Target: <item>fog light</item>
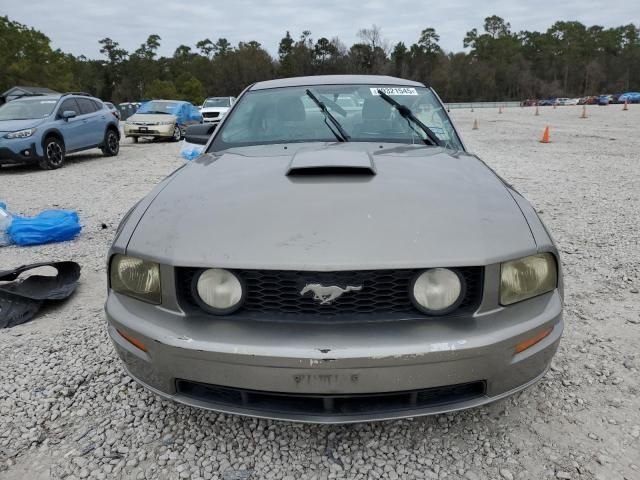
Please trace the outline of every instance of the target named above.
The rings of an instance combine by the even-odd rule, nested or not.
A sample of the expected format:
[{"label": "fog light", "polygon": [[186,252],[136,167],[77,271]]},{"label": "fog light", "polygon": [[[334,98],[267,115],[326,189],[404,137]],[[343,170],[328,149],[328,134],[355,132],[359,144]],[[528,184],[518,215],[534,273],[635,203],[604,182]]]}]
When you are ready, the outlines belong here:
[{"label": "fog light", "polygon": [[217,315],[223,315],[231,313],[241,307],[244,297],[244,290],[240,280],[233,272],[223,269],[217,269],[215,268],[202,271],[194,277],[192,286],[195,299],[204,310]]},{"label": "fog light", "polygon": [[414,304],[418,309],[429,315],[442,315],[451,312],[460,305],[464,296],[464,284],[460,275],[455,271],[445,268],[434,268],[422,272],[414,281],[411,287],[411,297]]}]

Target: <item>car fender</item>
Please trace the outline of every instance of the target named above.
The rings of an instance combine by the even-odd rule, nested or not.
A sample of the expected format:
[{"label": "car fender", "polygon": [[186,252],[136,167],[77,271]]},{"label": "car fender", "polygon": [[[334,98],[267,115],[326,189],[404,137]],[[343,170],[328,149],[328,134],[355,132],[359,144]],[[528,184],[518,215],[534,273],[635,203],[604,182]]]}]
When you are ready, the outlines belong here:
[{"label": "car fender", "polygon": [[40,136],[40,141],[35,142],[36,146],[37,153],[40,157],[44,155],[44,141],[49,135],[53,135],[61,139],[63,143],[66,147],[66,144],[64,136],[60,130],[54,127],[45,130]]},{"label": "car fender", "polygon": [[115,237],[108,256],[110,257],[113,253],[126,253],[126,249],[131,238],[139,222],[153,201],[170,182],[174,178],[176,173],[190,164],[187,162],[174,171],[168,176],[156,185],[154,189],[135,204],[123,217],[117,229]]},{"label": "car fender", "polygon": [[112,128],[116,130],[119,139],[121,137],[121,135],[118,123],[113,121],[109,121],[106,126],[105,129],[104,134],[104,138],[106,138],[106,134],[109,129]]},{"label": "car fender", "polygon": [[558,274],[558,289],[562,298],[564,298],[564,291],[561,258],[555,242],[551,234],[531,203],[512,187],[507,189],[517,204],[526,220],[536,243],[538,252],[549,252],[553,254],[557,260]]}]

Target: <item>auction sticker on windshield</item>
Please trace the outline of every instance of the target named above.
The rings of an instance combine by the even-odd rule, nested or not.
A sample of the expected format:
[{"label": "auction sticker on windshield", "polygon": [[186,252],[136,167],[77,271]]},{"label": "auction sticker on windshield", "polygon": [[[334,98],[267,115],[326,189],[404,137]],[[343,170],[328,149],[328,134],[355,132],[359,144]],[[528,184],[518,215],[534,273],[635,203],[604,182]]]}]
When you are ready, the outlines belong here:
[{"label": "auction sticker on windshield", "polygon": [[379,90],[390,96],[397,95],[395,96],[404,95],[412,95],[416,96],[419,94],[415,88],[405,87],[378,87],[376,88],[370,88],[371,94],[376,96],[379,95]]}]

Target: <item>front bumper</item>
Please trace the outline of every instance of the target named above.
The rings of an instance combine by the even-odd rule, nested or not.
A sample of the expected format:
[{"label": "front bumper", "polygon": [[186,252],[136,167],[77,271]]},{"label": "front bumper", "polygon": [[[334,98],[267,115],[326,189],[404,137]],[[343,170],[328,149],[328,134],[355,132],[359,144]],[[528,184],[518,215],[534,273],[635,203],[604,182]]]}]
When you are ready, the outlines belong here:
[{"label": "front bumper", "polygon": [[[118,353],[132,377],[149,389],[163,396],[185,404],[217,411],[268,418],[319,423],[341,423],[410,417],[465,409],[497,400],[529,386],[543,376],[558,346],[563,329],[561,296],[557,291],[505,308],[482,311],[471,317],[330,325],[248,321],[203,315],[187,316],[177,308],[156,307],[110,292],[106,305],[109,333]],[[514,345],[549,327],[553,328],[550,335],[521,353],[514,354]],[[147,351],[140,350],[123,338],[119,331],[143,341]],[[418,402],[414,398],[427,398],[431,401]],[[445,397],[436,398],[440,390]]]},{"label": "front bumper", "polygon": [[172,137],[174,133],[175,124],[163,125],[136,125],[128,123],[125,123],[124,130],[125,137],[156,137],[163,138]]},{"label": "front bumper", "polygon": [[32,138],[20,139],[11,140],[11,147],[5,146],[0,146],[0,165],[7,164],[11,164],[34,163],[41,159],[41,155],[38,154],[36,145]]}]

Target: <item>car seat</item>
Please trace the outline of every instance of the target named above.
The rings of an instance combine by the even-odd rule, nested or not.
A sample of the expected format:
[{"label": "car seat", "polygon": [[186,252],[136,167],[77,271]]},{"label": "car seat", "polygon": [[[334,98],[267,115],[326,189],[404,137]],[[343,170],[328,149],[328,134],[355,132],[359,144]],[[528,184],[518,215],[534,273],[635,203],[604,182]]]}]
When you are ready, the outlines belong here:
[{"label": "car seat", "polygon": [[371,96],[365,100],[362,109],[362,121],[355,129],[355,137],[382,136],[388,134],[392,127],[392,106],[380,98]]},{"label": "car seat", "polygon": [[297,96],[286,96],[278,100],[275,106],[275,117],[277,129],[277,135],[283,139],[302,139],[307,137],[308,129],[306,122],[306,112],[302,100]]}]

